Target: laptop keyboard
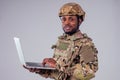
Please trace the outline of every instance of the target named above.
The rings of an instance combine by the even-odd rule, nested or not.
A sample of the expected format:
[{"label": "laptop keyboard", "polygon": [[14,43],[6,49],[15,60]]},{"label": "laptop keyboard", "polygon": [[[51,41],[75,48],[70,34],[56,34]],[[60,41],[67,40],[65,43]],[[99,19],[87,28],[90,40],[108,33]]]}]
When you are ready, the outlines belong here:
[{"label": "laptop keyboard", "polygon": [[53,68],[46,64],[44,67],[42,63],[29,62],[26,62],[26,66],[30,67],[31,68],[35,68],[46,69],[55,70],[55,68]]},{"label": "laptop keyboard", "polygon": [[39,67],[43,67],[44,66],[40,63],[28,62],[26,62],[26,65],[31,66]]}]

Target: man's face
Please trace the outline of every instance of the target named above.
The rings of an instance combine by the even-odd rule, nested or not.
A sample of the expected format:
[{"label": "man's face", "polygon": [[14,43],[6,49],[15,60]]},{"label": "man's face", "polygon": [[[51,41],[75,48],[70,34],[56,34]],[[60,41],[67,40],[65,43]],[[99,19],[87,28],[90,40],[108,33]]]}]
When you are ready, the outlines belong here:
[{"label": "man's face", "polygon": [[77,16],[63,16],[61,17],[62,25],[63,29],[66,34],[70,34],[70,35],[76,32],[79,28],[79,26],[81,23],[82,22],[81,19],[78,20]]}]

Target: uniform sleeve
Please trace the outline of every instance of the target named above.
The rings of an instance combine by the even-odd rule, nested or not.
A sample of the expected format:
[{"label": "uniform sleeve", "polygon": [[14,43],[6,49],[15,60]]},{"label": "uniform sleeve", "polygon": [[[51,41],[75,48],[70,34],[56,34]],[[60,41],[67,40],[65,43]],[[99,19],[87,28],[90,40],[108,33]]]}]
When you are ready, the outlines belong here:
[{"label": "uniform sleeve", "polygon": [[85,46],[84,44],[80,51],[81,61],[80,61],[83,66],[85,65],[83,64],[87,64],[89,67],[90,65],[90,67],[95,73],[98,69],[98,57],[97,56],[98,52],[93,43],[92,42],[88,42],[90,43],[86,43]]},{"label": "uniform sleeve", "polygon": [[73,75],[76,79],[87,80],[88,80],[94,77],[95,75],[95,73],[98,69],[98,62],[97,53],[98,53],[96,48],[94,47],[93,43],[86,43],[85,45],[84,43],[80,50],[80,64],[76,64],[73,68],[74,69],[73,74]]},{"label": "uniform sleeve", "polygon": [[62,71],[63,72],[62,74],[68,75],[73,77],[73,79],[78,80],[88,80],[94,77],[95,75],[95,73],[98,69],[98,61],[97,54],[98,52],[94,45],[91,41],[86,41],[88,42],[84,42],[80,48],[79,50],[75,50],[75,53],[80,55],[77,56],[79,56],[78,59],[79,61],[76,62],[78,63],[74,62],[74,60],[70,60],[70,62],[73,61],[72,63],[74,64],[74,65],[70,67],[70,66],[68,67],[64,66],[60,66],[58,62],[57,66],[56,64],[58,71]]}]

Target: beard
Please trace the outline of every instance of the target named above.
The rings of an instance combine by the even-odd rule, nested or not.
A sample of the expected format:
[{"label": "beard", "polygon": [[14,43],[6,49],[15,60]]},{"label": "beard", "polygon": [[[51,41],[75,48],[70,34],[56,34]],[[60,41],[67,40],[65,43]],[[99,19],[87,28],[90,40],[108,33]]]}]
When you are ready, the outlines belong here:
[{"label": "beard", "polygon": [[72,28],[72,30],[70,25],[65,25],[63,28],[64,33],[70,35],[71,35],[77,32],[79,28],[79,25],[78,25],[74,28]]}]

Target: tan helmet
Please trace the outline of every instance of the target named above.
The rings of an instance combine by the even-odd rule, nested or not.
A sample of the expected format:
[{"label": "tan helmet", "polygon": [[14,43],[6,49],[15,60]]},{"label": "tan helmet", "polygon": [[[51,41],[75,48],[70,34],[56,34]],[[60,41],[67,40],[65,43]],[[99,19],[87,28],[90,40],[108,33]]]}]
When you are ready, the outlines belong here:
[{"label": "tan helmet", "polygon": [[82,16],[82,17],[84,21],[85,13],[79,4],[75,3],[67,3],[65,4],[60,8],[59,17],[67,15],[75,15]]}]

